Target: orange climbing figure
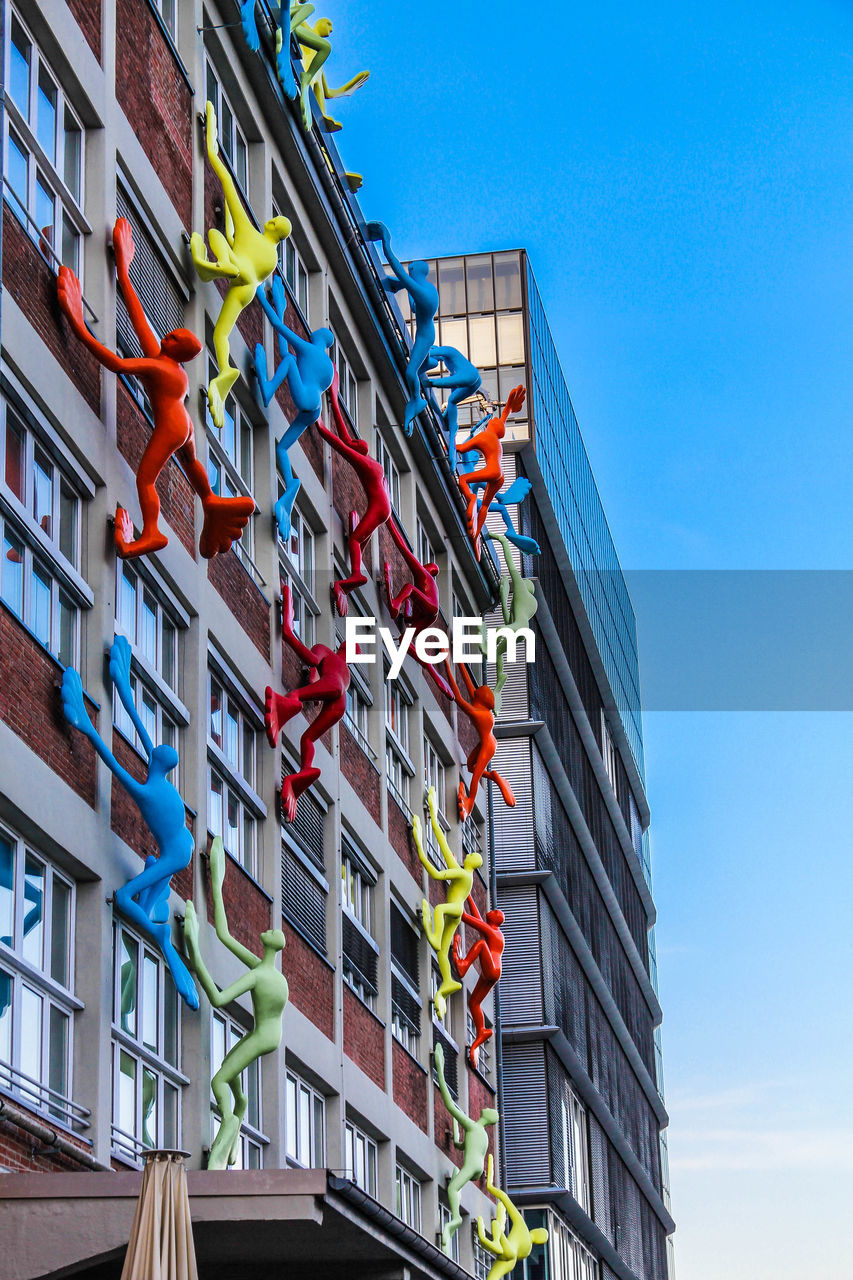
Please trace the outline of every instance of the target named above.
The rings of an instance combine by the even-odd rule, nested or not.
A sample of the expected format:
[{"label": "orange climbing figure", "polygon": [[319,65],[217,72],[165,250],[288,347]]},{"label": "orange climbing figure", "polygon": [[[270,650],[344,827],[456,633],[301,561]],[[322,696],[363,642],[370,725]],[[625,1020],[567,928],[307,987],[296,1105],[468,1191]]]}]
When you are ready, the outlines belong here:
[{"label": "orange climbing figure", "polygon": [[333,582],[333,591],[338,614],[345,616],[348,609],[348,596],[354,590],[366,584],[367,578],[362,569],[362,552],[376,528],[386,522],[392,511],[386,478],[381,464],[370,456],[367,442],[350,435],[340,408],[338,396],[338,375],[336,370],[330,392],[330,397],[337,433],[332,432],[318,419],[316,428],[335,450],[345,457],[357,474],[367,503],[365,513],[360,517],[355,509],[350,513],[348,543],[350,566],[350,577]]},{"label": "orange climbing figure", "polygon": [[282,808],[286,822],[295,820],[298,798],[320,777],[320,769],[314,766],[315,743],[328,730],[340,721],[346,709],[346,696],[350,681],[350,670],[344,657],[345,641],[335,651],[320,643],[308,649],[293,631],[294,611],[290,586],[283,587],[283,637],[294,651],[309,668],[309,683],[282,696],[268,686],[265,692],[265,725],[270,746],[276,747],[282,728],[303,709],[305,703],[320,702],[324,704],[322,710],[302,734],[300,768],[298,772],[287,776],[282,782]]},{"label": "orange climbing figure", "polygon": [[469,1049],[469,1057],[472,1066],[477,1069],[479,1048],[492,1037],[493,1031],[485,1026],[482,1002],[501,977],[501,959],[505,943],[504,935],[500,927],[506,918],[500,909],[489,910],[483,919],[472,897],[468,897],[470,911],[464,911],[462,917],[463,924],[482,934],[463,957],[458,933],[454,935],[452,946],[453,960],[459,976],[463,978],[473,964],[479,960],[480,977],[469,999],[469,1007],[477,1034]]},{"label": "orange climbing figure", "polygon": [[[484,465],[479,469],[460,474],[458,478],[460,487],[468,503],[467,515],[468,529],[473,542],[476,556],[480,557],[480,537],[492,502],[504,485],[505,479],[502,467],[502,441],[505,434],[507,418],[512,413],[518,412],[524,404],[526,394],[524,386],[518,386],[510,392],[501,414],[488,420],[483,428],[466,441],[457,445],[457,455],[477,451],[482,455]],[[485,488],[478,513],[476,488]]]},{"label": "orange climbing figure", "polygon": [[58,278],[58,302],[75,333],[107,370],[139,379],[148,397],[154,422],[153,430],[137,470],[137,487],[143,522],[141,536],[134,540],[132,519],[123,507],[116,508],[115,547],[120,558],[133,558],[164,548],[169,540],[159,527],[160,502],[155,486],[160,473],[173,454],[179,452],[190,483],[204,505],[204,522],[198,550],[205,559],[228,550],[245,528],[256,505],[250,497],[225,498],[214,495],[205,468],[197,457],[193,424],[185,403],[189,380],[183,366],[200,354],[201,344],[196,336],[184,328],[171,331],[160,342],[149,323],[128,274],[134,251],[131,225],[121,217],[114,226],[113,241],[118,283],[143,354],[141,358],[122,358],[98,341],[85,325],[80,284],[71,269],[60,266]]},{"label": "orange climbing figure", "polygon": [[515,806],[516,800],[509,785],[496,770],[489,767],[497,749],[497,740],[494,734],[494,694],[487,684],[476,686],[464,663],[459,663],[470,700],[464,698],[456,681],[449,661],[445,661],[445,668],[454,699],[458,706],[469,718],[477,731],[480,741],[469,753],[466,764],[472,775],[468,791],[460,779],[458,797],[460,819],[464,822],[472,811],[481,779],[493,781],[497,785],[506,804],[511,807]]}]

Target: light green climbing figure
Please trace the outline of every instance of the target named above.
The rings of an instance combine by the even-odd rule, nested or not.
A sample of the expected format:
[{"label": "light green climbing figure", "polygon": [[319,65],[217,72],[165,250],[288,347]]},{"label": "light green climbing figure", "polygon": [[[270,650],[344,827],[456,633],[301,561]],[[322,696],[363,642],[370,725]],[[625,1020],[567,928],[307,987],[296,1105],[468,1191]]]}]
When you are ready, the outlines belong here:
[{"label": "light green climbing figure", "polygon": [[286,944],[281,930],[268,930],[259,935],[264,955],[260,958],[233,938],[229,930],[222,894],[225,871],[225,852],[221,837],[215,837],[210,852],[210,872],[216,934],[221,941],[250,971],[221,991],[210,976],[200,953],[198,919],[192,902],[187,900],[184,927],[187,955],[213,1008],[222,1008],[244,994],[250,994],[255,1026],[227,1054],[210,1084],[221,1115],[220,1127],[209,1153],[208,1169],[221,1170],[236,1162],[239,1149],[240,1128],[249,1103],[241,1083],[241,1075],[252,1062],[278,1048],[281,1042],[283,1015],[289,993],[286,979],[276,966],[277,957]]},{"label": "light green climbing figure", "polygon": [[435,951],[442,982],[433,998],[436,1016],[443,1021],[448,996],[461,989],[461,983],[454,979],[451,968],[451,951],[455,934],[461,921],[465,903],[472,890],[474,873],[482,864],[482,856],[476,852],[466,855],[461,867],[450,848],[438,819],[435,787],[428,791],[428,805],[432,829],[445,864],[445,870],[438,869],[429,858],[424,847],[421,822],[418,814],[413,817],[412,832],[419,858],[430,878],[447,883],[446,902],[437,904],[433,913],[427,898],[422,900],[422,919],[424,932],[431,947]]},{"label": "light green climbing figure", "polygon": [[[507,571],[501,578],[499,587],[501,611],[506,629],[516,632],[527,629],[537,611],[538,605],[535,582],[524,578],[515,563],[509,542],[505,534],[484,530],[487,536],[500,543]],[[495,717],[499,716],[503,690],[508,677],[506,662],[508,637],[502,633],[497,640],[495,659],[496,665],[496,681],[494,689]],[[487,628],[484,623],[481,643],[484,656],[486,651]],[[512,595],[510,604],[510,590]]]},{"label": "light green climbing figure", "polygon": [[[491,1154],[488,1158],[486,1185],[488,1190],[498,1201],[497,1215],[492,1223],[490,1233],[486,1233],[482,1216],[477,1219],[477,1232],[481,1245],[496,1259],[489,1271],[487,1280],[501,1280],[513,1270],[517,1262],[528,1258],[534,1245],[547,1243],[548,1233],[546,1228],[529,1228],[521,1212],[512,1202],[506,1192],[493,1184],[493,1159]],[[505,1230],[508,1217],[510,1224],[509,1234]]]},{"label": "light green climbing figure", "polygon": [[[322,69],[331,52],[330,37],[333,31],[333,23],[327,18],[321,18],[312,25],[306,20],[314,13],[314,4],[291,0],[289,14],[289,35],[295,36],[300,48],[302,67],[299,77],[300,112],[305,130],[310,131],[313,123],[308,92],[313,88],[326,128],[330,133],[340,130],[343,126],[328,113],[327,100],[352,95],[369,77],[369,71],[362,71],[338,88],[331,88]],[[280,4],[279,23],[276,34],[277,71],[280,82],[288,96],[292,96],[288,80],[290,65],[290,40],[284,35],[284,3]]]},{"label": "light green climbing figure", "polygon": [[[479,1180],[483,1175],[488,1151],[488,1139],[487,1128],[496,1124],[500,1116],[496,1109],[489,1107],[483,1109],[477,1121],[472,1120],[454,1101],[447,1085],[444,1073],[444,1052],[441,1044],[437,1044],[433,1053],[440,1091],[446,1108],[452,1118],[454,1145],[463,1152],[463,1164],[449,1179],[446,1190],[451,1213],[451,1217],[442,1230],[442,1247],[445,1253],[450,1254],[452,1238],[462,1223],[460,1208],[462,1190],[470,1182]],[[460,1125],[464,1135],[460,1137]]]}]

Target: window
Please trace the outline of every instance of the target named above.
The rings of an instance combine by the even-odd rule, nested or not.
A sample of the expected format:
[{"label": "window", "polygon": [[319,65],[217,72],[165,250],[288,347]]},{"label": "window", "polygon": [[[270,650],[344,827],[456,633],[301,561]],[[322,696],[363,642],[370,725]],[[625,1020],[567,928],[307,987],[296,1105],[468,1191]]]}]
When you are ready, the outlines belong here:
[{"label": "window", "polygon": [[2,428],[3,475],[1,489],[14,501],[0,511],[0,533],[4,539],[0,567],[0,598],[64,665],[74,665],[77,655],[79,624],[79,605],[91,597],[77,571],[81,539],[81,502],[77,492],[46,446],[9,402],[3,401]]},{"label": "window", "polygon": [[[304,643],[310,647],[315,643],[316,619],[320,611],[314,596],[316,582],[315,573],[315,534],[304,514],[296,504],[292,510],[290,535],[287,545],[279,540],[282,587],[285,582],[290,586],[294,612],[294,631]],[[279,498],[285,490],[280,478],[278,484]]]},{"label": "window", "polygon": [[16,12],[11,13],[6,102],[8,109],[5,143],[6,159],[4,170],[11,191],[10,206],[22,220],[29,234],[41,244],[46,243],[56,258],[80,275],[82,234],[88,229],[83,214],[83,151],[84,131],[54,74]]},{"label": "window", "polygon": [[417,1178],[397,1162],[395,1172],[396,1206],[396,1214],[409,1226],[416,1231],[420,1232],[421,1224],[421,1184]]},{"label": "window", "polygon": [[[225,403],[223,427],[219,429],[215,426],[208,407],[206,411],[206,425],[209,444],[208,463],[208,476],[212,491],[220,497],[253,497],[253,434],[251,422],[237,399],[232,396]],[[239,538],[232,545],[238,555],[252,557],[254,552],[254,523],[251,519]],[[208,353],[208,378],[211,382],[217,375],[218,367],[213,357]]]},{"label": "window", "polygon": [[402,911],[392,901],[391,906],[391,980],[392,1034],[411,1053],[416,1054],[420,1037],[422,1007],[419,992],[419,974],[418,935],[408,923]]},{"label": "window", "polygon": [[474,1268],[474,1274],[475,1280],[487,1280],[494,1259],[483,1247],[479,1240],[476,1222],[473,1222],[472,1229]]},{"label": "window", "polygon": [[423,565],[437,562],[437,557],[431,541],[422,522],[419,518],[417,521],[417,552],[418,558]]},{"label": "window", "polygon": [[[282,912],[294,927],[322,954],[326,955],[326,915],[328,883],[325,878],[324,849],[324,832],[326,811],[310,790],[301,797],[295,820],[281,826],[282,846]],[[289,766],[283,761],[283,771],[288,772]]]},{"label": "window", "polygon": [[[437,966],[433,964],[430,970],[433,1047],[441,1043],[444,1053],[444,1074],[446,1083],[453,1098],[458,1098],[458,1079],[459,1051],[454,1037],[453,1024],[456,1016],[454,1000],[448,1000],[443,1022],[438,1019],[435,1010],[435,998],[442,981]],[[432,1076],[434,1082],[438,1084],[437,1070],[433,1061]]]},{"label": "window", "polygon": [[559,1111],[559,1129],[554,1135],[555,1155],[561,1160],[565,1171],[566,1187],[584,1210],[589,1210],[588,1140],[586,1110],[565,1077],[561,1077],[557,1084]]},{"label": "window", "polygon": [[371,747],[368,736],[368,716],[369,702],[365,693],[364,687],[352,672],[349,686],[346,697],[346,710],[343,720],[361,748],[371,759],[375,759],[375,753]]},{"label": "window", "polygon": [[177,0],[153,0],[154,5],[160,15],[174,43],[177,38]]},{"label": "window", "polygon": [[179,1069],[180,1027],[177,992],[167,968],[159,953],[149,948],[142,939],[123,924],[114,925],[113,1020],[113,1104],[112,1145],[115,1155],[139,1164],[142,1150],[154,1147],[177,1148],[180,1142],[180,1086],[186,1082]]},{"label": "window", "polygon": [[601,715],[601,732],[602,756],[604,764],[614,795],[617,795],[617,782],[618,774],[616,750],[603,709]]},{"label": "window", "polygon": [[[491,1080],[492,1070],[492,1049],[493,1039],[491,1038],[478,1046],[478,1063],[477,1070],[487,1080]],[[466,1025],[467,1029],[467,1045],[472,1045],[477,1034],[473,1019],[469,1010],[467,1014]],[[492,1029],[492,1023],[484,1016],[485,1024],[487,1029]]]},{"label": "window", "polygon": [[371,1009],[378,993],[378,948],[371,934],[375,877],[369,870],[366,862],[345,837],[341,846],[341,888],[343,975],[345,981]]},{"label": "window", "polygon": [[8,830],[0,829],[0,1082],[30,1106],[49,1113],[69,1125],[83,1125],[88,1112],[70,1100],[73,1014],[80,1005],[73,996],[75,908],[74,883]]},{"label": "window", "polygon": [[346,1177],[351,1179],[366,1193],[375,1198],[377,1191],[377,1144],[354,1124],[349,1120],[345,1122],[344,1147]]},{"label": "window", "polygon": [[322,1168],[326,1165],[325,1146],[325,1100],[323,1096],[291,1070],[286,1071],[286,1153],[289,1162],[303,1167]]},{"label": "window", "polygon": [[[185,296],[181,291],[174,274],[160,250],[152,233],[139,214],[135,203],[120,180],[116,192],[116,215],[128,220],[132,229],[135,251],[129,269],[129,276],[151,326],[160,339],[173,330],[184,326]],[[139,357],[142,351],[119,290],[116,302],[117,347],[124,356]],[[128,379],[128,384],[136,397],[145,407],[146,401],[141,388],[135,379]]]},{"label": "window", "polygon": [[388,487],[392,507],[397,514],[400,510],[400,474],[382,435],[377,432],[376,437],[376,450],[377,458],[382,468]]},{"label": "window", "polygon": [[217,119],[220,152],[224,155],[236,181],[245,196],[248,191],[248,155],[246,139],[236,121],[235,113],[227,97],[222,89],[212,65],[208,60],[206,76],[207,98],[213,105]]},{"label": "window", "polygon": [[337,369],[339,378],[339,398],[352,423],[358,429],[357,382],[355,374],[336,337],[330,353],[331,358]]},{"label": "window", "polygon": [[[176,618],[163,603],[152,582],[143,577],[143,571],[124,561],[118,561],[117,627],[131,642],[133,649],[131,685],[137,710],[153,742],[177,746],[176,693],[178,664],[178,624]],[[128,714],[114,690],[113,703],[113,722],[137,749],[142,750],[136,731]]]},{"label": "window", "polygon": [[[306,324],[309,318],[308,271],[296,246],[293,233],[284,240],[280,242],[277,249],[280,269],[288,287],[292,299],[296,304]],[[282,211],[274,203],[273,208],[273,217],[281,216]]]},{"label": "window", "polygon": [[[450,1223],[452,1216],[449,1206],[442,1201],[439,1202],[439,1229],[437,1233],[437,1242],[440,1248],[444,1227]],[[459,1234],[457,1230],[451,1237],[449,1254],[448,1255],[454,1262],[459,1263]]]},{"label": "window", "polygon": [[[262,1132],[261,1117],[261,1094],[260,1059],[255,1059],[240,1076],[241,1087],[249,1103],[241,1127],[240,1147],[235,1167],[239,1169],[260,1169],[263,1165],[263,1147],[268,1141]],[[222,1012],[213,1010],[211,1022],[211,1077],[219,1070],[226,1055],[243,1037],[246,1029]],[[217,1105],[212,1101],[213,1136],[218,1132],[220,1120]]]},{"label": "window", "polygon": [[399,680],[390,680],[386,669],[384,689],[386,735],[386,778],[389,791],[405,813],[410,813],[410,779],[414,772],[409,755],[409,713],[411,702]]},{"label": "window", "polygon": [[[434,787],[436,793],[439,824],[446,837],[450,830],[450,824],[444,813],[446,792],[446,768],[430,738],[424,736],[425,795]],[[428,810],[425,804],[424,811],[424,824],[425,844],[428,855],[437,866],[444,868],[444,860],[434,833]]]},{"label": "window", "polygon": [[484,827],[482,823],[476,821],[472,815],[461,827],[462,839],[462,851],[464,856],[470,853],[477,852],[484,854],[485,847],[484,834]]},{"label": "window", "polygon": [[211,834],[221,836],[226,849],[253,876],[256,872],[256,834],[258,806],[254,790],[256,777],[257,731],[254,723],[241,699],[212,672],[208,676],[209,696],[208,746],[208,827]]}]

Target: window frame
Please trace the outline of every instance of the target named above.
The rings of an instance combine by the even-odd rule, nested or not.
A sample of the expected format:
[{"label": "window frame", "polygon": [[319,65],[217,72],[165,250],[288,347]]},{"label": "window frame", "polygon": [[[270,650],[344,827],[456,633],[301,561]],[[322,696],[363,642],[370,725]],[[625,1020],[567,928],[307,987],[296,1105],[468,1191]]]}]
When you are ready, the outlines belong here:
[{"label": "window frame", "polygon": [[[285,1091],[284,1120],[285,1138],[284,1143],[287,1166],[301,1168],[325,1168],[326,1162],[326,1096],[288,1065],[285,1070]],[[302,1122],[302,1112],[300,1102],[303,1092],[309,1096],[309,1133],[306,1140],[310,1149],[312,1163],[306,1164],[299,1160],[298,1155],[292,1155],[290,1146],[291,1136],[290,1114],[291,1112],[289,1090],[293,1086],[295,1103],[293,1110],[296,1133],[295,1148],[298,1152],[300,1145],[300,1129]],[[318,1109],[323,1130],[317,1139],[316,1124]]]},{"label": "window frame", "polygon": [[358,434],[358,379],[354,371],[352,364],[343,348],[336,332],[333,330],[334,339],[330,352],[330,357],[338,373],[339,385],[339,401],[351,424]]},{"label": "window frame", "polygon": [[[259,749],[259,739],[262,723],[259,713],[254,709],[243,691],[224,666],[209,652],[207,677],[207,828],[210,835],[221,835],[227,851],[254,880],[257,876],[258,838],[258,824],[266,818],[267,810],[255,788],[262,754]],[[234,793],[240,809],[238,851],[225,844],[227,800]],[[233,762],[226,753],[226,718],[232,705],[236,710],[239,763]],[[214,682],[221,691],[223,699],[220,709],[222,716],[221,746],[212,734],[211,711]],[[213,813],[214,778],[220,783],[222,791],[222,813],[221,830],[214,830]],[[247,778],[242,768],[247,732],[251,732],[253,746],[251,777]],[[246,848],[246,817],[253,821],[251,849]]]},{"label": "window frame", "polygon": [[[344,1144],[343,1148],[345,1176],[368,1195],[376,1200],[378,1187],[378,1146],[375,1140],[350,1118],[345,1116],[344,1125]],[[358,1178],[358,1143],[363,1144],[364,1151],[363,1166],[366,1176],[363,1181]],[[350,1149],[354,1155],[350,1163]]]},{"label": "window frame", "polygon": [[[381,952],[373,933],[377,876],[351,838],[342,831],[340,845],[340,911],[351,921],[377,957]],[[342,980],[369,1009],[375,1010],[377,994],[342,947]],[[355,882],[358,886],[357,893],[352,889]]]},{"label": "window frame", "polygon": [[[240,192],[249,204],[249,144],[245,133],[238,123],[239,115],[234,108],[232,99],[223,89],[221,78],[208,51],[205,57],[205,87],[206,99],[213,104],[216,117],[219,143],[219,152],[229,170]],[[227,108],[234,133],[227,137],[224,125],[224,114],[221,109],[223,103]],[[242,144],[243,154],[243,163],[239,165],[234,155],[237,144]],[[216,88],[211,93],[211,80]]]},{"label": "window frame", "polygon": [[[397,1160],[395,1164],[395,1215],[414,1230],[420,1234],[422,1218],[422,1182],[416,1175]],[[411,1217],[403,1210],[408,1206],[410,1210],[414,1210]]]},{"label": "window frame", "polygon": [[[309,648],[316,642],[316,629],[321,610],[314,593],[316,582],[316,550],[318,535],[297,499],[291,514],[291,547],[295,537],[298,547],[295,560],[276,530],[276,542],[279,558],[279,574],[282,591],[285,584],[290,586],[294,609],[294,631]],[[277,482],[277,491],[280,497],[284,490],[280,476]],[[306,550],[310,547],[310,565],[306,560]]]},{"label": "window frame", "polygon": [[[385,742],[386,783],[392,795],[405,814],[412,815],[411,796],[411,779],[415,776],[416,770],[409,754],[409,747],[411,731],[410,717],[414,704],[414,697],[400,679],[390,681],[386,665],[384,669],[383,703]],[[400,728],[395,728],[393,722],[395,718]]]},{"label": "window frame", "polygon": [[376,427],[376,456],[385,477],[393,513],[398,517],[398,523],[401,504],[401,472],[388,446],[381,430]]}]

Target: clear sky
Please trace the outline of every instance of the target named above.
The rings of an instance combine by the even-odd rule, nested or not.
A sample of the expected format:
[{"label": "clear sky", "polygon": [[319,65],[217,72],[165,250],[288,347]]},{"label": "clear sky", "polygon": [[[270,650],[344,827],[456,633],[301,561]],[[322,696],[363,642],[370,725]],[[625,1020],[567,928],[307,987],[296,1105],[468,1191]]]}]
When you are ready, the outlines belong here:
[{"label": "clear sky", "polygon": [[[348,166],[364,172],[363,209],[388,223],[401,258],[524,245],[529,250],[622,563],[626,569],[853,569],[853,207],[853,3],[842,1],[637,4],[460,0],[449,6],[376,0],[366,8],[331,0],[320,8],[337,21],[331,82],[369,66],[372,81],[340,107],[340,148]],[[647,769],[653,828],[678,1280],[794,1280],[853,1276],[853,1118],[851,1114],[851,793],[853,789],[853,714],[651,711],[646,718]]]}]

